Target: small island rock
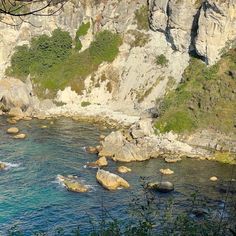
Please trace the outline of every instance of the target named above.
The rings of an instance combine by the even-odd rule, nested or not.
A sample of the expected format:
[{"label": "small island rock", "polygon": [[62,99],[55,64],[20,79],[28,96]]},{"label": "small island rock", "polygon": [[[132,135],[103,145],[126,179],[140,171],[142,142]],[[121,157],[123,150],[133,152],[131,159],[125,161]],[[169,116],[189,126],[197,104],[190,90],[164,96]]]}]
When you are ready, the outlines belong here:
[{"label": "small island rock", "polygon": [[170,192],[174,190],[174,186],[171,182],[165,181],[161,182],[158,182],[148,183],[147,187],[150,189],[155,190],[159,192],[166,193]]},{"label": "small island rock", "polygon": [[125,166],[122,166],[118,167],[117,171],[120,173],[124,173],[131,172],[131,169]]},{"label": "small island rock", "polygon": [[15,139],[25,139],[26,138],[26,134],[22,133],[20,134],[18,134],[13,137]]},{"label": "small island rock", "polygon": [[175,172],[170,169],[160,169],[160,172],[165,175],[170,175],[174,173]]},{"label": "small island rock", "polygon": [[19,131],[20,130],[16,127],[12,127],[8,129],[7,132],[9,134],[17,134]]},{"label": "small island rock", "polygon": [[108,172],[110,171],[98,170],[96,176],[97,181],[105,188],[109,190],[116,190],[121,187],[125,188],[129,188],[130,186],[128,182],[119,176],[115,174]]}]

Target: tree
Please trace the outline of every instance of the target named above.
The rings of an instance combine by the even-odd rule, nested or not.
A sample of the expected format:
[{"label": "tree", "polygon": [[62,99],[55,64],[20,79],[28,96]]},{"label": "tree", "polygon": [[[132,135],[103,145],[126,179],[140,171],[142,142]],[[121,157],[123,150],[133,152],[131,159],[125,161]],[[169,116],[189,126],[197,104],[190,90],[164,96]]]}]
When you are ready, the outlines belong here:
[{"label": "tree", "polygon": [[[0,0],[0,21],[7,24],[12,24],[8,22],[10,21],[4,21],[6,16],[10,16],[10,17],[14,23],[13,24],[13,25],[20,24],[25,21],[25,17],[30,15],[43,16],[48,16],[53,15],[61,10],[65,4],[65,3],[69,1],[70,0]],[[47,13],[45,10],[48,9]]]}]

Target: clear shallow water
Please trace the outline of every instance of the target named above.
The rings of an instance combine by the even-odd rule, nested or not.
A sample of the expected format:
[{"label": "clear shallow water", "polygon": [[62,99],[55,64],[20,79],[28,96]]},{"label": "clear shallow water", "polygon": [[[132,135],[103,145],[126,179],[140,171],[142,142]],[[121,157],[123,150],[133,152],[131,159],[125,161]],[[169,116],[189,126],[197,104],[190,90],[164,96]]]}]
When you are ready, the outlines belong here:
[{"label": "clear shallow water", "polygon": [[[24,140],[14,140],[5,132],[10,125],[6,123],[5,118],[0,118],[0,161],[17,164],[8,170],[0,172],[0,235],[5,235],[7,230],[14,224],[19,225],[26,235],[31,235],[31,231],[52,231],[60,226],[66,229],[76,228],[79,224],[84,236],[90,230],[89,217],[96,219],[101,213],[102,203],[113,216],[123,220],[129,217],[127,209],[132,197],[131,192],[136,195],[140,193],[140,186],[139,177],[144,176],[156,180],[160,180],[159,168],[170,168],[175,171],[175,175],[164,177],[164,180],[169,180],[175,184],[175,191],[169,194],[161,194],[157,195],[164,201],[170,196],[174,199],[176,207],[184,208],[186,199],[197,189],[208,199],[208,204],[221,207],[224,197],[215,188],[216,183],[210,182],[208,178],[214,175],[220,177],[221,181],[236,178],[236,173],[232,171],[232,166],[214,162],[187,160],[174,164],[167,164],[160,159],[137,163],[130,163],[125,166],[132,167],[132,172],[123,176],[131,185],[131,189],[127,190],[123,189],[115,192],[106,191],[95,181],[96,169],[84,168],[84,165],[88,162],[96,160],[96,155],[87,154],[84,150],[85,146],[98,144],[99,135],[109,131],[104,131],[95,126],[66,119],[56,120],[51,126],[49,121],[40,121],[34,120],[29,122],[21,121],[16,126],[29,136]],[[66,175],[70,174],[76,175],[87,184],[91,186],[91,192],[80,194],[66,191],[56,180],[57,174]],[[118,165],[110,161],[107,169],[115,173]],[[40,125],[48,125],[47,129],[42,129]]]}]

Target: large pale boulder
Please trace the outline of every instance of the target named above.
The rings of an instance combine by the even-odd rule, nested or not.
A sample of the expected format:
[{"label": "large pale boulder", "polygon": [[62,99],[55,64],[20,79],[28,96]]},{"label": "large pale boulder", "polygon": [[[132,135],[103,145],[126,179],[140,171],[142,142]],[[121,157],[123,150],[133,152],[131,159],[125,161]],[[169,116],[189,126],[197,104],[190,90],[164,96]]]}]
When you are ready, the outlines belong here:
[{"label": "large pale boulder", "polygon": [[100,169],[100,170],[97,171],[96,178],[99,183],[105,188],[109,190],[117,190],[119,188],[129,188],[130,186],[128,182],[119,176],[115,174],[108,172],[110,171],[105,171]]},{"label": "large pale boulder", "polygon": [[12,127],[8,129],[7,128],[7,133],[10,134],[17,134],[19,131],[20,130],[16,127]]},{"label": "large pale boulder", "polygon": [[24,115],[24,113],[23,113],[21,108],[19,107],[13,107],[13,109],[12,107],[8,113],[9,116],[22,118]]},{"label": "large pale boulder", "polygon": [[4,107],[5,110],[9,110],[12,108],[17,107],[23,109],[21,110],[25,110],[29,107],[31,100],[31,92],[27,85],[25,84],[21,81],[17,79],[9,78],[5,79],[0,80],[0,102]]},{"label": "large pale boulder", "polygon": [[143,119],[139,121],[134,124],[131,128],[131,133],[134,139],[135,138],[140,138],[145,136],[149,136],[155,133],[154,132],[154,131],[152,123],[152,119]]}]

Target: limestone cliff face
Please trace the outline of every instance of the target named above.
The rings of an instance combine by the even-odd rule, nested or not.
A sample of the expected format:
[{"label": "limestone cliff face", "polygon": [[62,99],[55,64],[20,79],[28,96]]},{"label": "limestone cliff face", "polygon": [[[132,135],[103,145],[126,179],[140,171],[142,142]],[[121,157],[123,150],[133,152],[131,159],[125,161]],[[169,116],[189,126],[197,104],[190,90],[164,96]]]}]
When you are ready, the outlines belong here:
[{"label": "limestone cliff face", "polygon": [[226,47],[230,42],[236,39],[236,4],[235,0],[160,0],[149,0],[150,22],[151,28],[155,31],[159,31],[164,33],[174,49],[180,51],[192,51],[200,56],[209,64],[214,64],[220,57],[222,49]]},{"label": "limestone cliff face", "polygon": [[214,64],[220,57],[222,51],[225,47],[230,46],[231,43],[236,40],[236,0],[208,0],[202,4],[202,5],[198,22],[199,27],[198,32],[196,39],[195,45],[196,47],[197,53],[205,58],[209,64]]},{"label": "limestone cliff face", "polygon": [[[87,77],[85,81],[85,89],[82,95],[75,98],[79,100],[78,105],[82,101],[88,101],[92,103],[107,104],[114,108],[130,111],[137,108],[141,110],[152,108],[158,99],[165,95],[168,90],[174,88],[180,81],[184,70],[188,64],[190,51],[196,53],[210,64],[216,63],[222,49],[236,37],[236,0],[149,0],[147,5],[147,0],[84,0],[67,2],[61,13],[48,17],[30,16],[27,20],[32,24],[24,23],[19,26],[11,26],[0,23],[0,78],[4,76],[4,71],[9,62],[15,46],[28,44],[32,37],[44,33],[50,35],[52,31],[58,27],[70,32],[74,36],[81,23],[89,21],[91,26],[87,35],[81,38],[83,49],[87,48],[93,39],[96,32],[106,29],[120,33],[123,37],[123,44],[120,48],[120,53],[114,62],[101,64],[96,73]],[[148,10],[150,29],[143,29],[139,27],[135,16],[137,11],[143,7]],[[164,53],[167,63],[163,66],[157,64],[157,57]],[[68,89],[64,92],[60,92],[61,97],[67,97]]]}]

